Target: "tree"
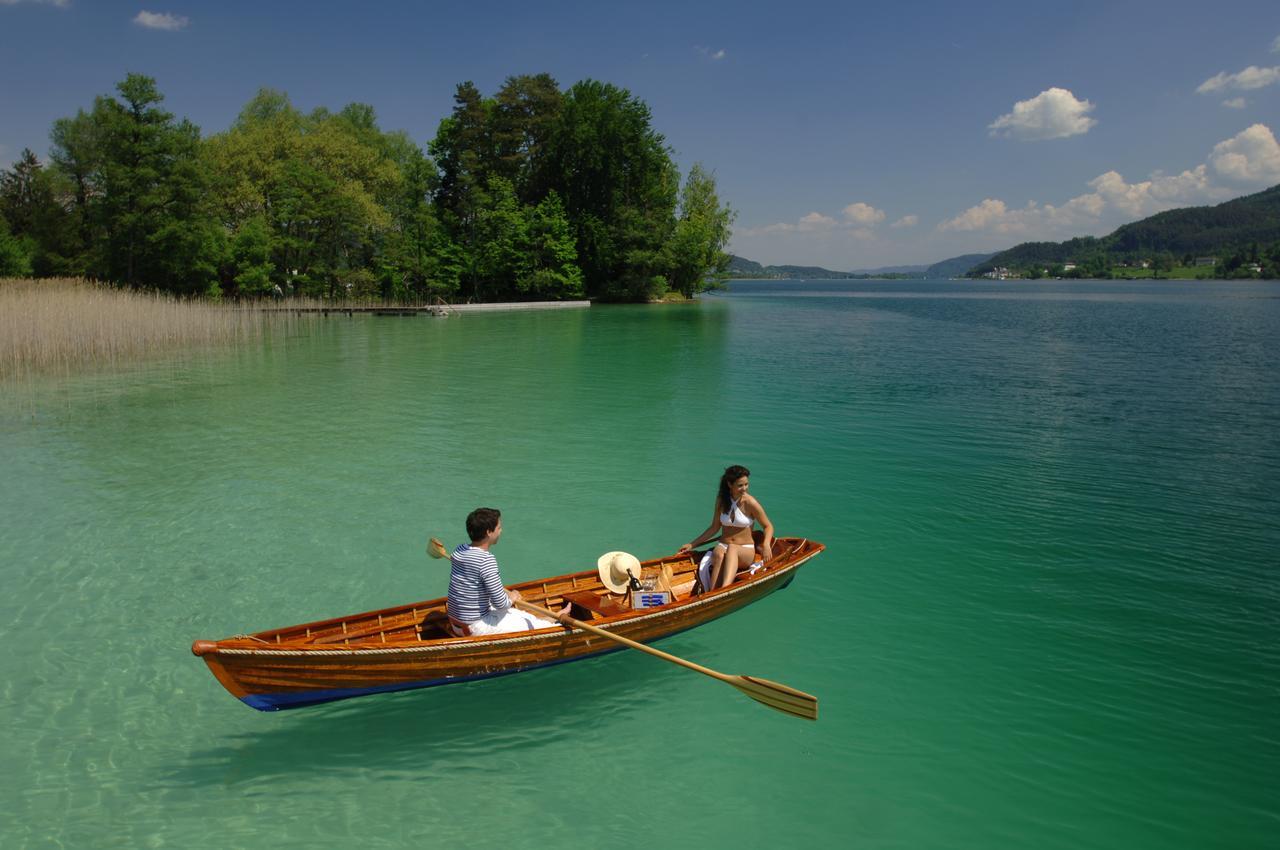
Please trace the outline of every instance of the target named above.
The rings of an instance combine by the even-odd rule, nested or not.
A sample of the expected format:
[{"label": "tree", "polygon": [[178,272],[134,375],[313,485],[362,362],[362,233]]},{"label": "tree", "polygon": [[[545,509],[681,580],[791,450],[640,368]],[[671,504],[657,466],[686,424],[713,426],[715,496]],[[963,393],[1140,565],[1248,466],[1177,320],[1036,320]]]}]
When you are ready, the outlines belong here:
[{"label": "tree", "polygon": [[4,217],[0,215],[0,277],[25,277],[32,274],[32,244],[29,240],[13,236]]},{"label": "tree", "polygon": [[213,268],[205,254],[209,235],[201,203],[208,183],[199,155],[199,130],[188,121],[175,122],[173,115],[159,107],[163,98],[151,77],[131,73],[116,87],[121,99],[98,97],[92,114],[100,152],[94,182],[99,197],[96,203],[106,236],[97,246],[95,268],[105,277],[132,285],[146,284],[176,291],[202,291],[211,279]]},{"label": "tree", "polygon": [[65,274],[92,275],[91,260],[97,242],[102,236],[102,228],[96,207],[97,194],[95,186],[102,153],[99,138],[101,129],[93,116],[80,109],[74,117],[56,120],[51,131],[51,158],[55,170],[69,186],[68,221],[67,225],[68,237],[60,257]]},{"label": "tree", "polygon": [[199,130],[188,121],[175,121],[173,115],[157,106],[163,99],[151,77],[131,73],[116,87],[119,98],[98,96],[91,111],[54,123],[52,156],[58,175],[66,187],[70,237],[64,250],[53,251],[64,269],[101,278],[180,292],[201,292],[213,281],[219,259],[220,235],[205,203],[208,175],[201,158]]},{"label": "tree", "polygon": [[271,293],[275,287],[272,276],[276,269],[271,260],[272,242],[269,225],[263,216],[257,215],[242,222],[232,242],[230,251],[236,290],[242,295],[259,296]]},{"label": "tree", "polygon": [[356,289],[370,290],[368,278],[353,275],[356,269],[373,270],[380,262],[379,252],[393,219],[388,209],[400,191],[403,181],[400,168],[391,156],[396,146],[383,138],[371,109],[357,103],[334,115],[322,109],[305,116],[294,109],[283,93],[264,89],[244,108],[231,129],[208,140],[205,154],[215,175],[218,216],[226,230],[237,232],[246,221],[259,216],[266,225],[273,276],[286,289],[335,298]]},{"label": "tree", "polygon": [[25,149],[11,168],[0,173],[0,215],[8,221],[12,235],[27,241],[32,273],[40,276],[64,272],[59,254],[65,250],[68,237],[68,217],[59,197],[66,194],[56,174],[45,168],[31,150]]},{"label": "tree", "polygon": [[589,80],[576,83],[566,94],[556,130],[548,144],[547,165],[553,187],[561,194],[566,213],[576,232],[578,257],[588,293],[610,300],[643,300],[659,293],[665,285],[663,247],[674,230],[678,176],[663,137],[650,126],[650,108],[627,91],[609,84]]},{"label": "tree", "polygon": [[734,214],[728,207],[720,205],[714,177],[696,163],[690,170],[680,197],[680,211],[673,236],[667,247],[670,288],[689,298],[699,291],[716,285],[729,265],[730,257],[724,250],[729,241]]},{"label": "tree", "polygon": [[582,270],[577,266],[577,254],[572,227],[566,216],[558,193],[552,191],[535,207],[525,207],[526,224],[525,231],[526,241],[522,248],[516,283],[517,290],[523,295],[552,299],[580,298],[583,294]]},{"label": "tree", "polygon": [[535,204],[542,200],[553,187],[546,157],[561,114],[564,98],[555,80],[548,74],[509,76],[497,93],[488,117],[492,126],[491,137],[494,157],[493,168],[496,173],[511,181],[520,200],[526,204]]},{"label": "tree", "polygon": [[486,194],[491,200],[486,207],[478,211],[474,237],[474,244],[477,260],[475,297],[507,297],[513,289],[519,273],[519,268],[528,239],[526,219],[510,181],[501,177],[492,177],[488,183]]}]

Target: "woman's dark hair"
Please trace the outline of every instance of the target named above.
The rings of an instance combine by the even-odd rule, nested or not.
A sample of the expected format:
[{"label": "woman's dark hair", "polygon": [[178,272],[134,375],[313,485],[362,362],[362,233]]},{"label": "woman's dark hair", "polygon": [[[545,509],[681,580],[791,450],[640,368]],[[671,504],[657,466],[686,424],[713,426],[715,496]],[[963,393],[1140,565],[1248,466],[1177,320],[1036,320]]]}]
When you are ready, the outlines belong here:
[{"label": "woman's dark hair", "polygon": [[740,478],[750,476],[750,470],[740,465],[733,465],[726,468],[720,480],[718,495],[721,512],[727,512],[732,501],[730,493],[730,484]]},{"label": "woman's dark hair", "polygon": [[466,519],[466,527],[470,540],[474,543],[482,540],[497,527],[501,515],[499,510],[494,508],[480,507],[471,512]]}]

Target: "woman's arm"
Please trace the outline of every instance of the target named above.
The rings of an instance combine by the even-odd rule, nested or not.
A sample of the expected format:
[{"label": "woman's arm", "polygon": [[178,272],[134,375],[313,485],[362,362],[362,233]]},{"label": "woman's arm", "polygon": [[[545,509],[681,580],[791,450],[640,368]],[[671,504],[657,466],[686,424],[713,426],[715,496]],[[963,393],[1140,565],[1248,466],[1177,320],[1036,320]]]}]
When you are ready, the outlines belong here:
[{"label": "woman's arm", "polygon": [[682,553],[691,549],[711,539],[721,529],[720,516],[720,508],[719,497],[717,496],[710,525],[691,542],[683,545],[677,550],[677,553]]},{"label": "woman's arm", "polygon": [[748,496],[748,505],[751,509],[753,518],[760,524],[764,531],[764,535],[761,547],[761,554],[764,560],[769,560],[772,556],[772,548],[774,540],[774,527],[762,506],[754,497]]}]

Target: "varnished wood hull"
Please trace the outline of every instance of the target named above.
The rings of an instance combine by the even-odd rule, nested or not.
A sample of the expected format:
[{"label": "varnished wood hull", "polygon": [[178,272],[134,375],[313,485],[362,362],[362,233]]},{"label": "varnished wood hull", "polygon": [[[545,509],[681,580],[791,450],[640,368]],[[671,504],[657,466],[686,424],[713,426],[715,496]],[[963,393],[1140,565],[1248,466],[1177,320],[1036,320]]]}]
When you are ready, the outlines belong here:
[{"label": "varnished wood hull", "polygon": [[[423,639],[418,622],[443,611],[443,598],[402,607],[218,641],[196,641],[192,648],[227,690],[253,708],[269,712],[373,694],[420,688],[504,675],[599,655],[621,648],[615,642],[579,629],[555,628],[485,637]],[[812,541],[784,538],[776,542],[774,559],[756,574],[739,580],[729,587],[674,602],[666,606],[592,620],[594,625],[647,644],[698,626],[739,609],[789,584],[798,568],[825,547]],[[602,590],[594,570],[516,585],[529,600],[554,605],[565,592],[586,588]],[[644,562],[648,570],[667,563],[679,578],[691,578],[695,566],[688,554]]]}]

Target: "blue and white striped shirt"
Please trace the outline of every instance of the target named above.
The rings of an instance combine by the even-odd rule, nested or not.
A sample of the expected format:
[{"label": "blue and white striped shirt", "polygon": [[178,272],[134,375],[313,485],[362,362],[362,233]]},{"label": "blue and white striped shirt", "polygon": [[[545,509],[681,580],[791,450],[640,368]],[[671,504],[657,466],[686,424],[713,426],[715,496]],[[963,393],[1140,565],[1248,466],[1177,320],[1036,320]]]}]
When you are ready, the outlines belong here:
[{"label": "blue and white striped shirt", "polygon": [[464,543],[451,552],[452,567],[448,590],[447,611],[449,616],[463,623],[473,623],[485,616],[491,609],[504,610],[512,605],[503,585],[496,560],[490,552]]}]

